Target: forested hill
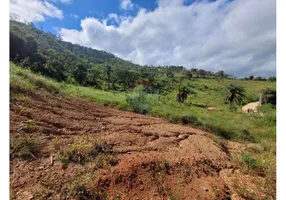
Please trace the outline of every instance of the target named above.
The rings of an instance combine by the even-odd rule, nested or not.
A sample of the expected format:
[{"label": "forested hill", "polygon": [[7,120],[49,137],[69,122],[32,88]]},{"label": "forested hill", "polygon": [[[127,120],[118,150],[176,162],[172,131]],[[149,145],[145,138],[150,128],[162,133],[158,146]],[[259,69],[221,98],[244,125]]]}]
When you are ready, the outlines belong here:
[{"label": "forested hill", "polygon": [[[80,59],[85,59],[90,62],[97,63],[102,63],[106,61],[116,64],[122,64],[134,66],[139,66],[129,62],[118,58],[112,54],[104,51],[94,50],[96,49],[89,48],[63,41],[58,37],[50,33],[44,32],[36,28],[31,24],[28,25],[20,22],[10,20],[10,35],[18,37],[24,40],[33,40],[37,43],[39,52],[43,53],[50,49],[52,49],[58,53],[69,53]],[[29,41],[32,42],[34,41]]]}]

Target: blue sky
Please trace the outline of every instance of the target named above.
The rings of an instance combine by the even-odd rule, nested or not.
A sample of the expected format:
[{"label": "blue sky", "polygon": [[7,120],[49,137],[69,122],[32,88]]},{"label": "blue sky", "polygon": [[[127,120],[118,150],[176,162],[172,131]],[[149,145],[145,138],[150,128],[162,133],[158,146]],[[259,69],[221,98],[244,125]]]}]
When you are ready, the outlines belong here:
[{"label": "blue sky", "polygon": [[53,34],[57,34],[57,28],[77,29],[79,30],[81,28],[80,23],[81,19],[93,17],[100,19],[104,19],[111,13],[115,13],[118,15],[128,15],[135,16],[137,13],[139,8],[145,8],[150,11],[154,10],[157,6],[157,2],[150,0],[133,0],[134,8],[131,10],[125,10],[120,7],[120,0],[72,0],[71,3],[67,3],[55,2],[54,5],[63,11],[64,19],[52,18],[48,18],[43,22],[34,22],[34,25],[39,28],[43,28],[44,31],[48,32],[52,32]]},{"label": "blue sky", "polygon": [[142,65],[181,65],[187,68],[200,68],[213,71],[223,70],[227,73],[240,77],[252,75],[266,77],[276,75],[276,2],[272,0],[10,0],[10,18],[23,22],[33,22],[35,26],[47,32],[51,32],[59,36],[65,41],[112,53],[121,58]]}]

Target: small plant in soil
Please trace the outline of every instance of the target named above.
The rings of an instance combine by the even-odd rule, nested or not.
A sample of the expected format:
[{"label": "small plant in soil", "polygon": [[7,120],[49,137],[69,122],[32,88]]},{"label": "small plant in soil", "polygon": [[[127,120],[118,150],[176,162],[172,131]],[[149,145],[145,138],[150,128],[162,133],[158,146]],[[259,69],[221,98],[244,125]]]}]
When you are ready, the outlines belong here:
[{"label": "small plant in soil", "polygon": [[118,160],[115,155],[111,149],[110,145],[109,145],[105,143],[93,145],[90,143],[86,144],[74,144],[65,152],[63,154],[60,159],[62,163],[62,166],[64,169],[67,168],[68,164],[72,162],[78,164],[84,165],[87,162],[94,162],[96,168],[109,168],[110,166],[114,166],[118,164]]},{"label": "small plant in soil", "polygon": [[252,157],[248,154],[242,154],[241,157],[243,163],[247,166],[248,172],[252,169],[254,170],[257,169],[261,169],[261,164],[259,160]]},{"label": "small plant in soil", "polygon": [[34,140],[23,138],[11,138],[10,145],[10,158],[11,160],[17,157],[20,158],[27,160],[35,159],[37,156],[39,152],[39,149],[37,144]]}]

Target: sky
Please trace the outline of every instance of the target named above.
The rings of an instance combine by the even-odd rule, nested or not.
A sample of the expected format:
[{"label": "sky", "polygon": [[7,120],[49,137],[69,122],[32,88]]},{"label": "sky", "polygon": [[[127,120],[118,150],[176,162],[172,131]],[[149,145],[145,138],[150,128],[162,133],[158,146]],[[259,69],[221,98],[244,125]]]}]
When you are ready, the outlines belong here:
[{"label": "sky", "polygon": [[63,40],[100,50],[110,52],[123,59],[142,65],[181,65],[187,68],[199,68],[216,72],[222,70],[237,77],[243,77],[251,75],[267,77],[276,75],[276,0],[270,0],[139,0],[10,0],[10,16],[14,19],[24,22],[31,22],[40,29],[60,36]]}]

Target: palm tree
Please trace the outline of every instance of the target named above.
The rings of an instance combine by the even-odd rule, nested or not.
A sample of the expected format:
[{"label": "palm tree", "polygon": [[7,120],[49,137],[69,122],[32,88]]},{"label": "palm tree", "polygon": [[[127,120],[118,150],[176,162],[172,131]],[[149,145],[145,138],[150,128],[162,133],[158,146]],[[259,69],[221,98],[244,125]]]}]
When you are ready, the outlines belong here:
[{"label": "palm tree", "polygon": [[245,89],[241,86],[239,85],[229,84],[231,85],[227,86],[227,90],[226,97],[225,96],[226,101],[230,104],[230,110],[231,110],[233,103],[236,102],[237,104],[241,104],[243,102],[243,98],[245,98],[246,97],[244,93],[245,93]]}]

